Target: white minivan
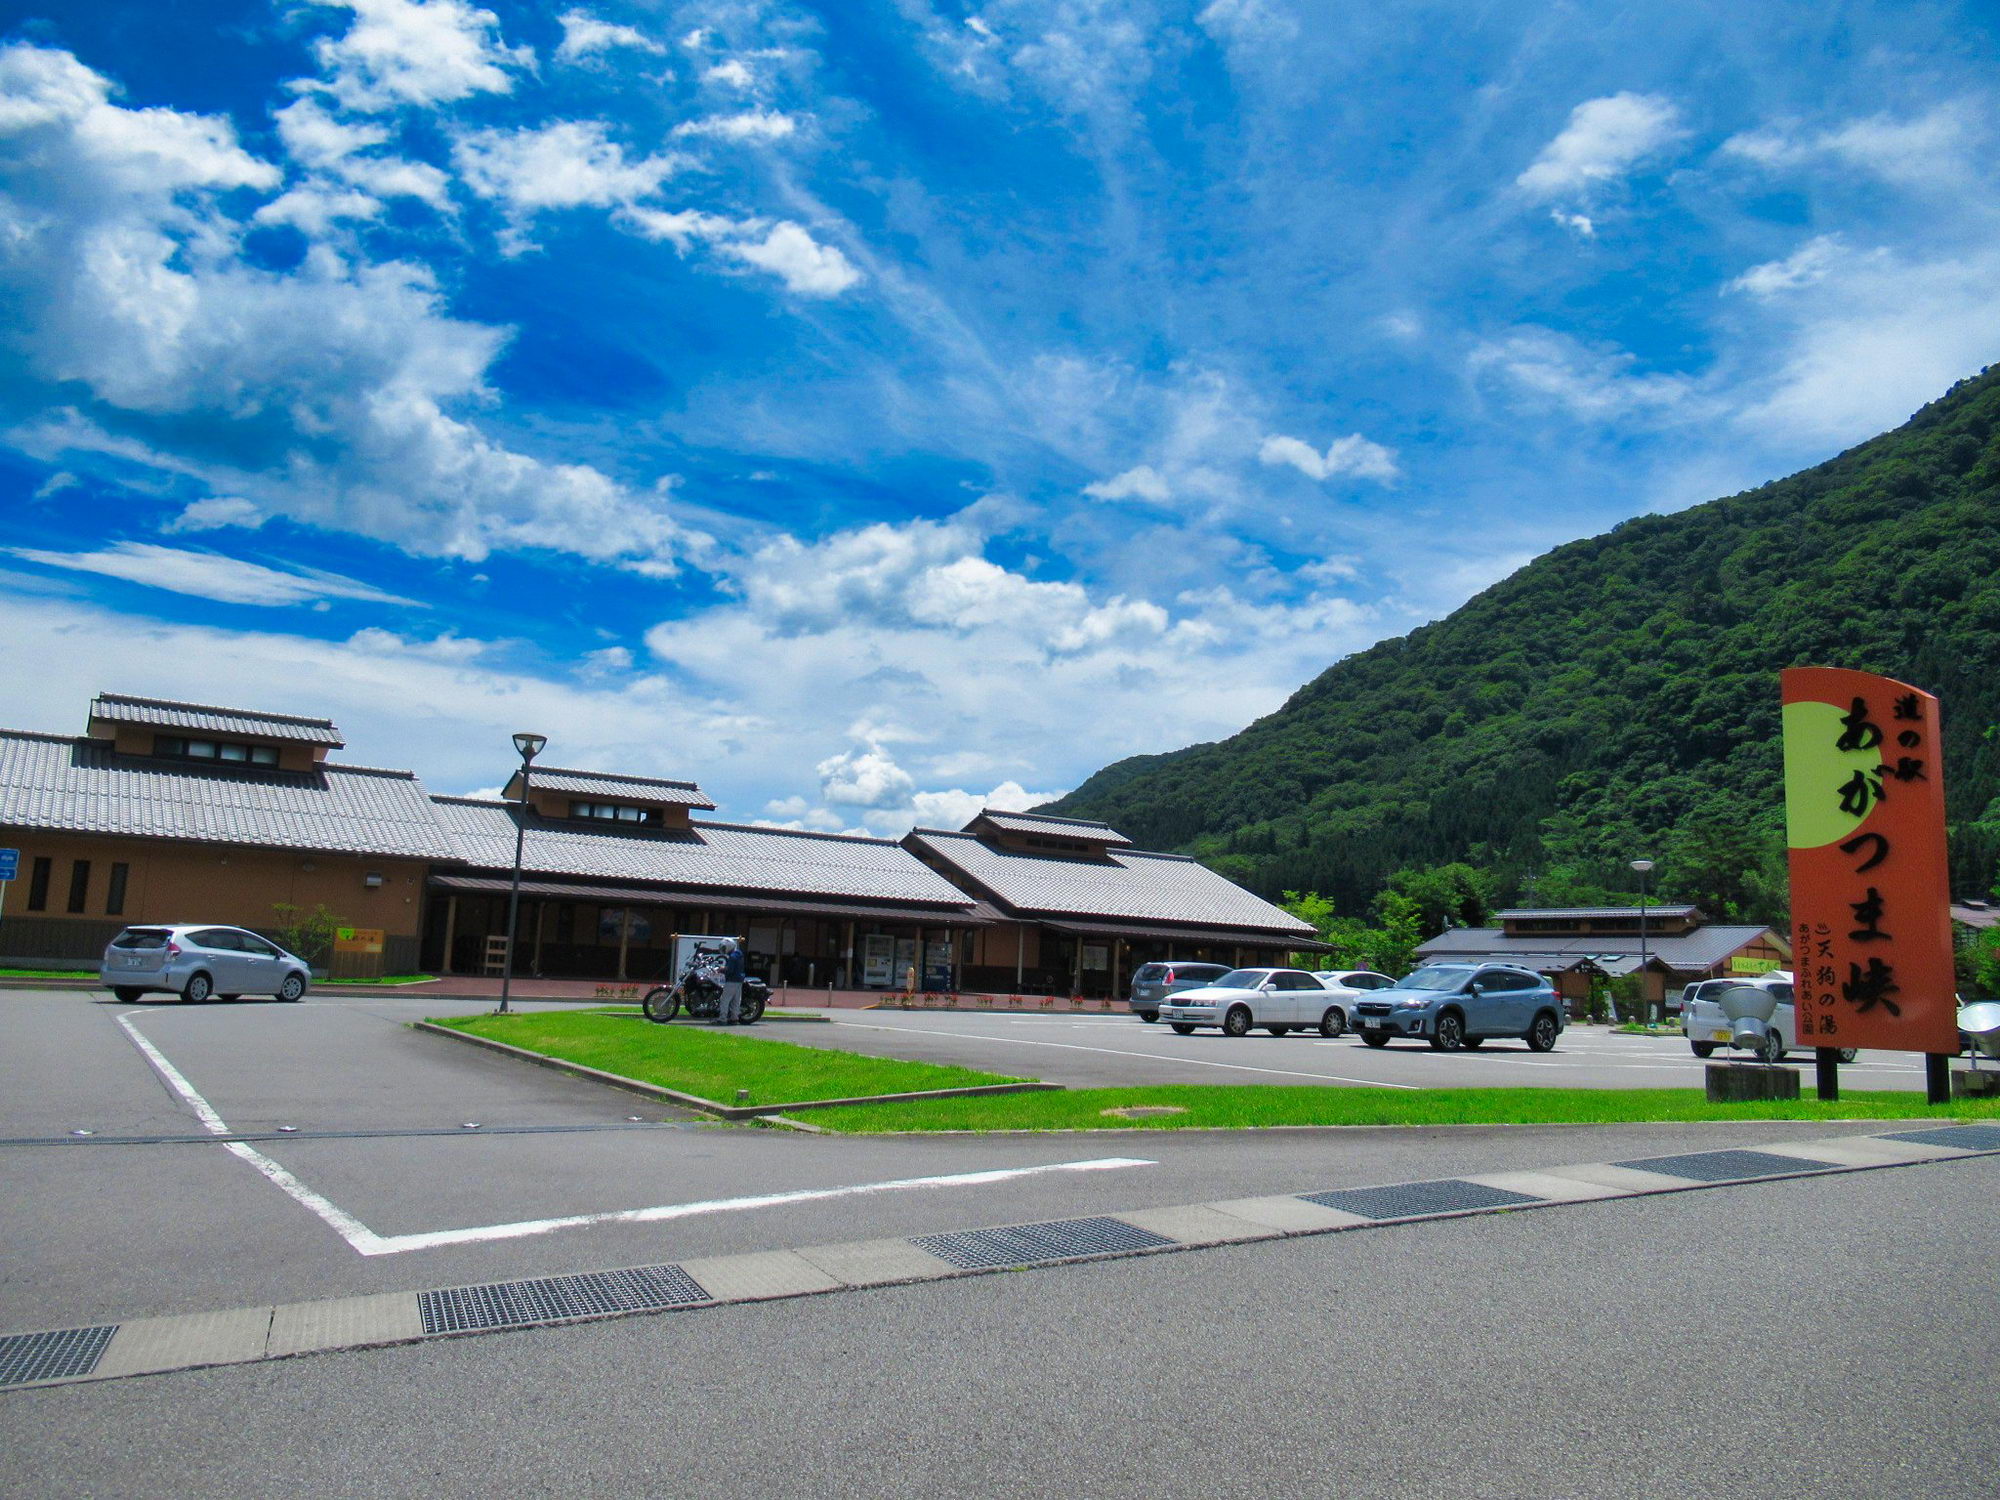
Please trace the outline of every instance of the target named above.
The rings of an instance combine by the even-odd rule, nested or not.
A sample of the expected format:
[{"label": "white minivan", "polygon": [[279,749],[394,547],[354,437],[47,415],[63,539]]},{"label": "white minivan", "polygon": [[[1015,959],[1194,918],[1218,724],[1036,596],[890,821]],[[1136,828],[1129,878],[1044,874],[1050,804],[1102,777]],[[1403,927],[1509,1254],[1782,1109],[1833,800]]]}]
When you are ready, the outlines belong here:
[{"label": "white minivan", "polygon": [[[1764,1061],[1774,1063],[1782,1060],[1792,1048],[1798,1047],[1794,1004],[1794,973],[1780,969],[1761,975],[1710,979],[1686,985],[1682,996],[1681,1017],[1683,1031],[1696,1057],[1710,1057],[1718,1047],[1734,1047],[1731,1024],[1716,1000],[1724,990],[1744,986],[1773,992],[1777,1001],[1766,1043],[1761,1052]],[[1853,1062],[1858,1053],[1854,1048],[1843,1048],[1838,1050],[1841,1062]]]}]

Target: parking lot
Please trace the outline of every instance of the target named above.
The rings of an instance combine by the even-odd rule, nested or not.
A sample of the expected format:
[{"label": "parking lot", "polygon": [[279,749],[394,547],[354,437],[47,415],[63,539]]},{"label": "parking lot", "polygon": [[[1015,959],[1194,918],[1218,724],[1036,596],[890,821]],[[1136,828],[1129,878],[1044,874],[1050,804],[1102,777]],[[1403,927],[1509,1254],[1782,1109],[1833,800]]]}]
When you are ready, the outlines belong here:
[{"label": "parking lot", "polygon": [[[1350,1034],[1331,1041],[1305,1031],[1277,1039],[1260,1033],[1233,1039],[1209,1029],[1185,1036],[1127,1015],[1075,1016],[968,1015],[939,1011],[839,1011],[830,1027],[789,1027],[785,1040],[883,1056],[935,1061],[1083,1087],[1141,1086],[1173,1083],[1322,1085],[1391,1088],[1505,1087],[1700,1088],[1705,1067],[1682,1038],[1623,1035],[1602,1026],[1571,1026],[1549,1054],[1532,1053],[1520,1040],[1491,1041],[1475,1051],[1438,1053],[1419,1041],[1372,1049]],[[1923,1089],[1922,1061],[1913,1054],[1875,1053],[1841,1068],[1844,1085],[1858,1090]],[[1785,1065],[1811,1070],[1811,1054],[1794,1051]],[[1724,1049],[1714,1061],[1750,1058]]]}]

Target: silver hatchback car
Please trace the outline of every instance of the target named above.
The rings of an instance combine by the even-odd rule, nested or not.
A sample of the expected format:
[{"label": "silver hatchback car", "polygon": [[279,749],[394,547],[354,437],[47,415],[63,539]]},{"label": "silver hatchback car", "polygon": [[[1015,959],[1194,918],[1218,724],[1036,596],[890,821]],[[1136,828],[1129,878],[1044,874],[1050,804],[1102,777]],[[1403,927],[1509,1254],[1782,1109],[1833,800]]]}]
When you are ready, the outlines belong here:
[{"label": "silver hatchback car", "polygon": [[132,1001],[149,992],[170,992],[197,1004],[217,996],[230,1000],[246,994],[272,995],[284,1001],[299,1001],[310,985],[310,969],[306,961],[252,932],[236,927],[190,924],[130,926],[115,937],[105,951],[100,972],[102,981],[120,1001]]}]

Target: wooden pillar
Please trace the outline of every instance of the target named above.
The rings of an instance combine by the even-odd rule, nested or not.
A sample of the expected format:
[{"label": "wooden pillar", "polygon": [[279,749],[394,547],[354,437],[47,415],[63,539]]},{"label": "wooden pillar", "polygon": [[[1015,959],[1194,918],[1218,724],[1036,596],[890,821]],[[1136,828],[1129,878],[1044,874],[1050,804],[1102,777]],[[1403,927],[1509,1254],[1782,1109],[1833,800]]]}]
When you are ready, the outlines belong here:
[{"label": "wooden pillar", "polygon": [[1071,992],[1072,996],[1080,994],[1082,987],[1082,949],[1083,945],[1082,934],[1077,934],[1074,940],[1074,954]]},{"label": "wooden pillar", "polygon": [[443,952],[441,958],[440,973],[448,975],[453,972],[452,965],[458,903],[458,898],[455,893],[447,897]]},{"label": "wooden pillar", "polygon": [[1110,996],[1115,999],[1120,993],[1120,984],[1121,964],[1124,941],[1121,937],[1114,937],[1111,950]]},{"label": "wooden pillar", "polygon": [[617,978],[622,982],[628,978],[627,970],[630,930],[631,907],[627,906],[620,909],[621,913],[619,936],[619,953]]},{"label": "wooden pillar", "polygon": [[532,963],[532,972],[539,977],[542,971],[542,961],[545,921],[548,903],[545,899],[537,903],[534,938],[534,947]]},{"label": "wooden pillar", "polygon": [[1025,946],[1026,924],[1020,923],[1016,925],[1017,947],[1016,982],[1016,993],[1019,993],[1024,981]]},{"label": "wooden pillar", "polygon": [[855,953],[857,941],[856,924],[852,919],[845,924],[846,941],[844,953],[841,959],[841,967],[843,975],[842,987],[849,990],[855,989]]}]

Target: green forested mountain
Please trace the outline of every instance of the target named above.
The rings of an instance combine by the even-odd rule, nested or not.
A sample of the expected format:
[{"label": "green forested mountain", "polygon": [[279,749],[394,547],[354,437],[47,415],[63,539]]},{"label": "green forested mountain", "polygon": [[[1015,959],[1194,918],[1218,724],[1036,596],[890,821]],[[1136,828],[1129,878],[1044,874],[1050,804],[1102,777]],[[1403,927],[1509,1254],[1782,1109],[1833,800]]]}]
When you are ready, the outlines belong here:
[{"label": "green forested mountain", "polygon": [[1494,874],[1500,899],[1552,902],[1613,897],[1631,889],[1630,858],[1657,857],[1656,891],[1701,902],[1713,915],[1781,916],[1784,905],[1777,671],[1801,663],[1888,672],[1941,696],[1956,891],[1988,889],[2000,843],[2000,369],[1997,365],[1926,407],[1904,426],[1795,476],[1673,515],[1641,517],[1543,556],[1440,621],[1337,662],[1272,714],[1224,741],[1114,763],[1046,810],[1106,819],[1145,846],[1189,851],[1262,893],[1316,889],[1356,915],[1396,870],[1463,859]]}]

